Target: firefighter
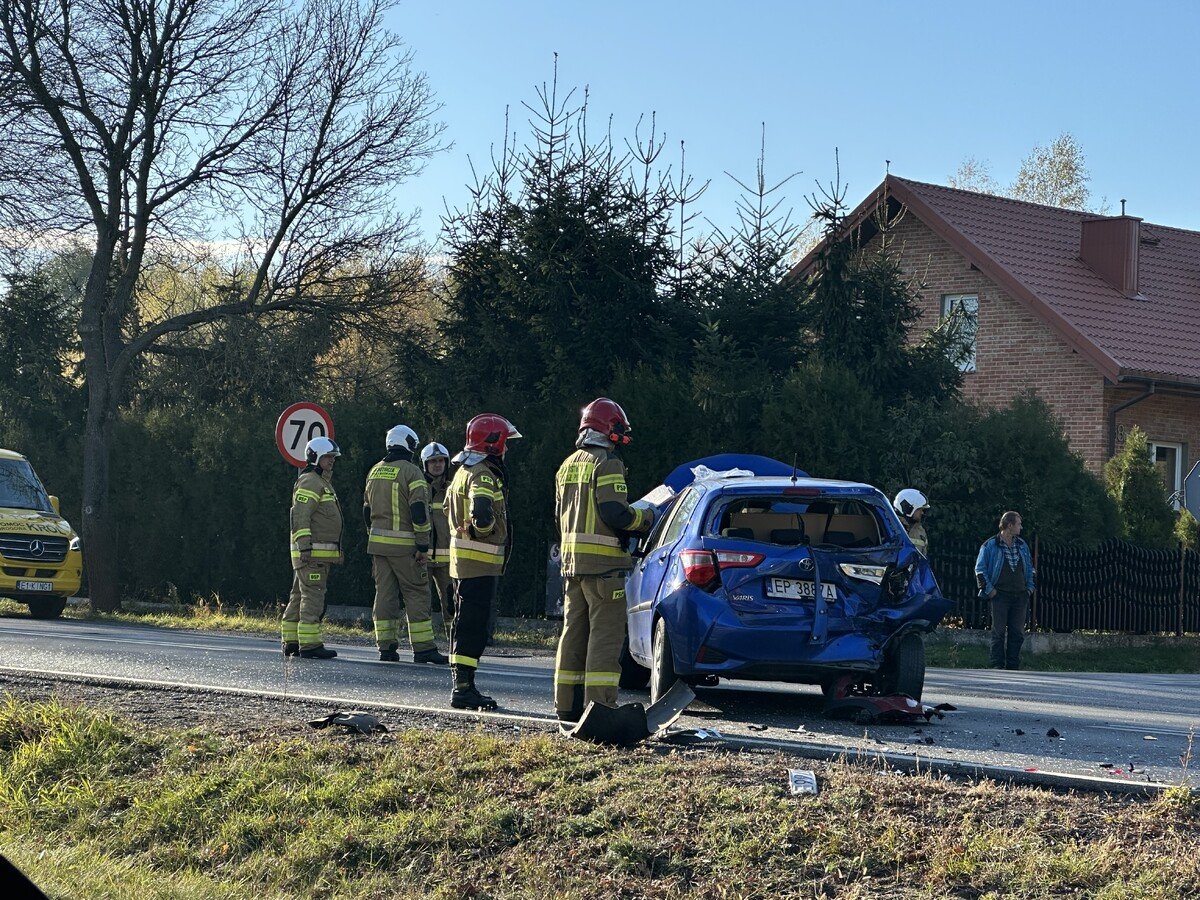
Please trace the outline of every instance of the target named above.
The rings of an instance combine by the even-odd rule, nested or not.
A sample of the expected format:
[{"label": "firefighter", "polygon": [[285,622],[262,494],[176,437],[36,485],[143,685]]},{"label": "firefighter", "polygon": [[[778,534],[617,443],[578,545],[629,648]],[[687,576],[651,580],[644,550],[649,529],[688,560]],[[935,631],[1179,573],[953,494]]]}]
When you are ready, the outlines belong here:
[{"label": "firefighter", "polygon": [[432,529],[431,546],[431,558],[427,567],[430,577],[431,595],[435,590],[448,639],[452,625],[454,608],[449,571],[449,533],[444,501],[449,481],[449,454],[446,447],[436,442],[431,442],[422,449],[420,456],[425,477],[429,487]]},{"label": "firefighter", "polygon": [[911,541],[919,552],[924,556],[928,557],[928,538],[922,520],[929,505],[927,498],[921,491],[912,488],[900,491],[894,498],[893,505]]},{"label": "firefighter", "polygon": [[589,701],[616,707],[620,668],[619,658],[626,635],[625,579],[633,564],[622,543],[623,536],[648,533],[654,521],[653,510],[631,507],[628,502],[625,468],[618,451],[631,442],[631,425],[621,406],[608,398],[598,398],[582,410],[575,452],[562,463],[556,477],[556,514],[560,531],[561,569],[564,580],[564,621],[557,654],[555,677],[555,707],[559,720],[577,722]]},{"label": "firefighter", "polygon": [[454,588],[454,616],[451,634],[451,664],[453,673],[452,708],[492,710],[498,707],[495,700],[480,693],[475,686],[475,673],[489,638],[489,618],[511,545],[511,532],[507,511],[507,478],[504,462],[508,441],[522,437],[510,421],[496,414],[479,414],[467,424],[464,450],[452,460],[460,465],[447,491],[445,504],[450,534],[449,572]]},{"label": "firefighter", "polygon": [[289,600],[281,621],[281,635],[284,655],[313,659],[333,659],[337,651],[324,647],[320,632],[330,567],[343,562],[340,544],[343,520],[339,502],[331,483],[334,462],[341,454],[338,445],[329,437],[316,437],[306,444],[306,464],[296,481],[290,514],[291,555],[294,578]]},{"label": "firefighter", "polygon": [[436,648],[430,608],[429,577],[426,568],[430,555],[431,537],[427,481],[414,463],[418,442],[417,434],[406,425],[397,425],[388,431],[385,440],[386,456],[370,470],[365,487],[363,513],[368,530],[368,546],[376,588],[373,611],[377,644],[381,661],[399,662],[400,603],[403,598],[414,662],[445,665],[449,660]]}]

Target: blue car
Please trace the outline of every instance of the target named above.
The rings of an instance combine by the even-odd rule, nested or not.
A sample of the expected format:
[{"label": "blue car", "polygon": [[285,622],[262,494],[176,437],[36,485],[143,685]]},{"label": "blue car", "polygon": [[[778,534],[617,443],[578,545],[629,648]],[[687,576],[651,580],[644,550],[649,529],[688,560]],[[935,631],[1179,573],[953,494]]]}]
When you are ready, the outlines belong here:
[{"label": "blue car", "polygon": [[634,553],[636,566],[627,580],[628,646],[622,657],[622,687],[649,687],[654,702],[680,678],[696,685],[724,678],[820,684],[828,695],[851,684],[861,690],[921,698],[925,674],[924,633],[934,630],[949,608],[923,555],[915,549],[882,492],[866,484],[810,478],[783,463],[762,457],[728,454],[687,463],[672,473],[657,510],[656,526]]}]

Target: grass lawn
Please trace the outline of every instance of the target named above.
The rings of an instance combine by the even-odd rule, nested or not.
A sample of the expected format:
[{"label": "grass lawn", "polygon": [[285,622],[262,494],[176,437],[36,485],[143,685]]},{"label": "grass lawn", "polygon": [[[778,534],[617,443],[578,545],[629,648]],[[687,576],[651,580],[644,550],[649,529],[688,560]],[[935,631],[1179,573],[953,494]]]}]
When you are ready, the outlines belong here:
[{"label": "grass lawn", "polygon": [[1151,802],[899,776],[841,765],[820,765],[820,797],[789,797],[784,784],[789,760],[783,756],[601,749],[545,735],[519,737],[413,729],[365,739],[293,726],[156,731],[79,707],[11,699],[0,701],[0,829],[5,853],[54,896],[100,898],[469,898],[1028,897],[1177,898],[1200,893],[1200,804],[1179,788]]},{"label": "grass lawn", "polygon": [[[279,617],[262,611],[197,604],[166,611],[96,613],[86,606],[67,606],[64,617],[103,622],[111,622],[168,628],[278,635]],[[557,631],[551,634],[535,628],[517,629],[501,627],[493,639],[494,646],[553,649],[557,644]],[[345,638],[374,639],[369,621],[340,621],[327,618],[322,625],[324,636],[331,638]],[[0,598],[0,616],[26,616],[28,608],[23,604]],[[438,628],[436,632],[440,644],[444,644],[444,637]]]},{"label": "grass lawn", "polygon": [[[1200,673],[1200,655],[1195,646],[1159,646],[1155,647],[1099,647],[1083,650],[1036,653],[1021,652],[1021,668],[1034,671],[1155,673],[1164,674],[1189,674]],[[986,668],[989,663],[989,649],[980,645],[954,644],[930,639],[926,646],[927,666],[957,668]]]}]

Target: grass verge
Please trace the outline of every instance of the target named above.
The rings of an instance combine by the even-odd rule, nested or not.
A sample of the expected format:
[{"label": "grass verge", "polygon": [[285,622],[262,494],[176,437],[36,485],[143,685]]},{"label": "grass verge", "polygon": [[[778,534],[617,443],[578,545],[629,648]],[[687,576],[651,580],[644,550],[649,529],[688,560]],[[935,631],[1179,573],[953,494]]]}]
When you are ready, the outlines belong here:
[{"label": "grass verge", "polygon": [[1145,803],[907,777],[837,765],[821,766],[822,795],[793,799],[784,789],[786,757],[599,749],[544,735],[520,737],[414,730],[366,738],[303,730],[153,731],[79,707],[9,699],[0,704],[0,826],[6,854],[54,896],[105,898],[339,897],[530,898],[1082,896],[1112,898],[1173,898],[1200,893],[1200,807],[1185,790]]},{"label": "grass verge", "polygon": [[[69,618],[176,629],[278,635],[279,621],[277,614],[238,607],[229,609],[223,605],[199,602],[191,606],[181,606],[164,611],[124,611],[116,613],[96,613],[88,606],[68,606],[63,615]],[[532,626],[528,628],[500,627],[493,640],[493,646],[538,649],[553,649],[557,644],[557,632],[550,633]],[[321,624],[325,637],[372,640],[373,634],[370,621],[327,619]],[[26,616],[28,608],[23,604],[0,598],[0,616]],[[437,639],[444,642],[444,636],[439,630]]]},{"label": "grass verge", "polygon": [[[1200,673],[1200,655],[1193,646],[1147,646],[1143,647],[1098,647],[1082,650],[1036,653],[1022,652],[1021,657],[1021,668],[1034,671],[1187,674]],[[972,669],[987,668],[989,664],[989,648],[981,645],[957,644],[933,639],[926,642],[926,660],[928,666]]]}]

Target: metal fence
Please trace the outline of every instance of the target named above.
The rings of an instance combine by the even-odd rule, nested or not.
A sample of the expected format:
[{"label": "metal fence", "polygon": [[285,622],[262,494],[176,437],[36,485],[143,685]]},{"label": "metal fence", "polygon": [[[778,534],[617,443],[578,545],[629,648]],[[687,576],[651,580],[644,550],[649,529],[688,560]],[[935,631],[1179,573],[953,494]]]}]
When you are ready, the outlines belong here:
[{"label": "metal fence", "polygon": [[[1079,630],[1181,634],[1200,632],[1200,553],[1181,550],[1152,550],[1114,539],[1090,549],[1044,544],[1036,536],[1031,540],[1038,585],[1030,610],[1030,629],[1064,632]],[[931,564],[944,594],[956,604],[951,614],[967,628],[990,628],[989,604],[978,597],[973,565],[980,545],[971,541],[952,541],[931,547]]]}]

